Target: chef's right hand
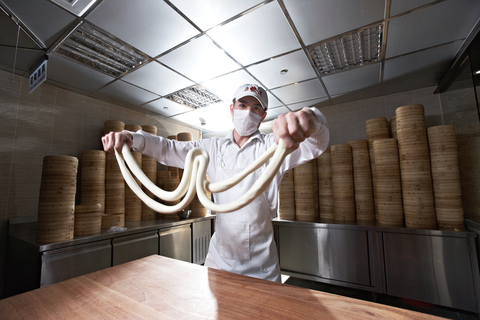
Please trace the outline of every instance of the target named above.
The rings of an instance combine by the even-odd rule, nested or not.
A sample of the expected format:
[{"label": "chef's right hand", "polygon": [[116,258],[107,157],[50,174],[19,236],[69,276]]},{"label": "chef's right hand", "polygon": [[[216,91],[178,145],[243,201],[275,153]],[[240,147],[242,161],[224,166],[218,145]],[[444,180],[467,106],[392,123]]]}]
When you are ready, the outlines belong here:
[{"label": "chef's right hand", "polygon": [[131,148],[133,143],[133,138],[132,134],[128,131],[123,131],[121,132],[111,132],[102,137],[102,141],[104,150],[109,153],[114,154],[114,149],[117,149],[121,154],[121,150],[125,142],[127,144],[129,148]]}]

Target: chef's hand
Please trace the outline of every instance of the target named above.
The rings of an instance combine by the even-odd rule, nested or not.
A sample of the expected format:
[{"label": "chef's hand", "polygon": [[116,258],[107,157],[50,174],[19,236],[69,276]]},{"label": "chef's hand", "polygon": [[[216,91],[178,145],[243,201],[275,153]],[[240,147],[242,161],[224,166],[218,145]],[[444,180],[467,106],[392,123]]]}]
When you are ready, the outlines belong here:
[{"label": "chef's hand", "polygon": [[102,141],[104,150],[109,153],[114,154],[114,149],[117,149],[121,154],[121,150],[125,142],[131,149],[133,142],[133,137],[131,133],[127,131],[122,131],[124,132],[111,132],[102,137]]},{"label": "chef's hand", "polygon": [[308,108],[303,108],[303,109],[295,112],[291,112],[281,115],[273,121],[272,126],[273,133],[277,144],[282,140],[288,149],[298,149],[299,144],[316,132],[317,128],[315,124],[317,119],[313,111]]}]

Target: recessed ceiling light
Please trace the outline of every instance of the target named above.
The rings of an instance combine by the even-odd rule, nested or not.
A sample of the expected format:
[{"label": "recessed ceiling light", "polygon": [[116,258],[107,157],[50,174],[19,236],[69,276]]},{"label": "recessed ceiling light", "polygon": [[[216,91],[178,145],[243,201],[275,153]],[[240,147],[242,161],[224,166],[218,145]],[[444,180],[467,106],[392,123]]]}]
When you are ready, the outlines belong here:
[{"label": "recessed ceiling light", "polygon": [[344,34],[339,37],[311,45],[307,49],[318,71],[324,75],[348,70],[352,68],[374,63],[379,61],[381,54],[382,42],[383,24],[379,24]]},{"label": "recessed ceiling light", "polygon": [[49,0],[52,2],[60,6],[74,14],[80,17],[81,16],[98,0]]},{"label": "recessed ceiling light", "polygon": [[147,60],[147,57],[131,48],[126,44],[110,36],[88,23],[84,23],[76,29],[55,49],[55,53],[59,54],[95,69],[103,73],[117,77],[125,73],[138,66]]},{"label": "recessed ceiling light", "polygon": [[194,109],[207,106],[211,104],[216,103],[221,101],[221,99],[200,85],[196,85],[174,93],[164,97],[166,98],[180,104],[188,106]]},{"label": "recessed ceiling light", "polygon": [[281,73],[279,74],[284,75],[288,73],[288,69],[284,69],[279,72]]}]

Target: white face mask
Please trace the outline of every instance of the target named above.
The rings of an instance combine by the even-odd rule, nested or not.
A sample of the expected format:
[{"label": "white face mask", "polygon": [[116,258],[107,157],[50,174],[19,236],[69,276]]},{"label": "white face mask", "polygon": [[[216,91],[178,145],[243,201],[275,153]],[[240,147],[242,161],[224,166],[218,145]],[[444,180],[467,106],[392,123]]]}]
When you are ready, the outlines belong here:
[{"label": "white face mask", "polygon": [[254,133],[257,129],[262,119],[262,117],[248,110],[242,110],[234,109],[233,120],[234,127],[237,133],[242,136],[249,136]]}]

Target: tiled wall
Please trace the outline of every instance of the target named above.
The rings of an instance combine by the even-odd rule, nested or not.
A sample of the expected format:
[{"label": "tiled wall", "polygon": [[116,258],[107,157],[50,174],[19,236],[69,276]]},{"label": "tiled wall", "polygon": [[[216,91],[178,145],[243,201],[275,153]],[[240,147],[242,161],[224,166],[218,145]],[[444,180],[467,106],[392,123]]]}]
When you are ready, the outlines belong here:
[{"label": "tiled wall", "polygon": [[94,149],[102,149],[101,138],[103,131],[103,125],[105,120],[119,120],[129,124],[144,124],[155,125],[158,129],[158,135],[166,136],[182,132],[191,132],[194,139],[199,139],[201,135],[200,131],[139,112],[107,103],[44,83],[31,94],[28,93],[28,79],[15,76],[13,83],[11,73],[0,71],[0,261],[0,298],[3,294],[3,278],[5,262],[5,246],[8,219],[36,215],[39,195],[43,157],[47,155],[66,155],[80,158],[83,150]]}]

